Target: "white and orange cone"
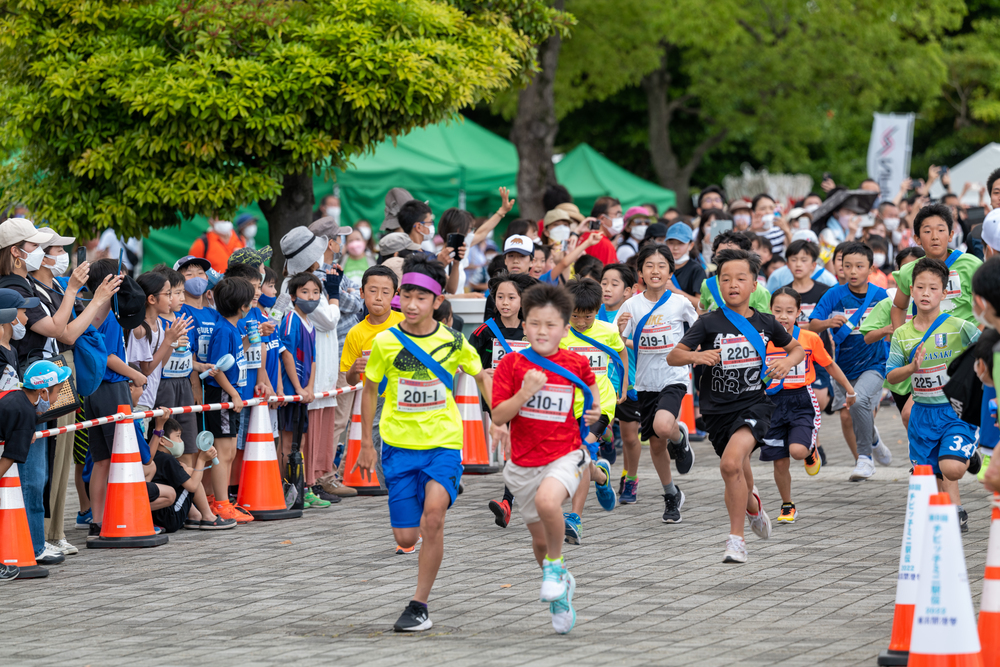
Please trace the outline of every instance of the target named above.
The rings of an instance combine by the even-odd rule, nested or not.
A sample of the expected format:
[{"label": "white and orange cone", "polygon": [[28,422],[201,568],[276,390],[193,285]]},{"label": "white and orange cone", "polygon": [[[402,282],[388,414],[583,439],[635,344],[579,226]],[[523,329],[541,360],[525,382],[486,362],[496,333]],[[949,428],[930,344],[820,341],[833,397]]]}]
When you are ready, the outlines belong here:
[{"label": "white and orange cone", "polygon": [[486,431],[478,388],[473,377],[463,372],[458,372],[454,378],[454,398],[463,423],[463,443],[462,456],[463,474],[493,474],[501,471],[501,466],[491,460],[490,451],[486,438]]},{"label": "white and orange cone", "polygon": [[[49,573],[47,569],[38,566],[34,556],[34,551],[19,479],[18,466],[14,462],[0,480],[0,564],[21,568],[17,579],[40,578],[47,577]],[[0,445],[0,452],[4,449]]]},{"label": "white and orange cone", "polygon": [[376,471],[363,475],[361,470],[353,470],[360,454],[361,442],[361,405],[363,392],[358,391],[354,399],[348,433],[348,441],[344,456],[344,485],[355,489],[362,496],[379,496],[388,494],[387,489],[382,488]]},{"label": "white and orange cone", "polygon": [[992,501],[992,518],[988,544],[985,571],[978,624],[979,639],[981,644],[984,667],[1000,667],[1000,494],[994,494]]},{"label": "white and orange cone", "polygon": [[274,520],[296,518],[302,517],[302,509],[287,509],[283,488],[280,468],[275,447],[268,406],[263,403],[251,408],[247,440],[243,455],[243,465],[241,470],[237,504],[251,513],[255,520]]}]

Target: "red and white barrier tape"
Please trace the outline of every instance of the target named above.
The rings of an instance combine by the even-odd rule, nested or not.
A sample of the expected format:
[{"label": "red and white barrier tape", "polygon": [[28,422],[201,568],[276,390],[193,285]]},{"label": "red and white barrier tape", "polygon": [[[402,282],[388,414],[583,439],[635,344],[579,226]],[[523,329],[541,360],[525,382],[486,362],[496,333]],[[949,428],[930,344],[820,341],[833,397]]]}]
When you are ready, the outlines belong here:
[{"label": "red and white barrier tape", "polygon": [[[232,409],[235,404],[231,402],[222,403],[195,405],[135,412],[130,414],[120,413],[60,427],[35,432],[35,438],[43,438],[76,431],[110,423],[120,422],[129,419],[138,419],[153,418],[165,415],[217,411],[224,409]],[[355,385],[315,394],[315,399],[319,399],[357,391],[361,389],[363,385],[359,383]],[[267,403],[286,402],[302,402],[302,395],[284,395],[282,396],[272,396],[267,399]],[[263,402],[264,398],[255,398],[242,402],[244,407],[250,407],[258,405]]]}]

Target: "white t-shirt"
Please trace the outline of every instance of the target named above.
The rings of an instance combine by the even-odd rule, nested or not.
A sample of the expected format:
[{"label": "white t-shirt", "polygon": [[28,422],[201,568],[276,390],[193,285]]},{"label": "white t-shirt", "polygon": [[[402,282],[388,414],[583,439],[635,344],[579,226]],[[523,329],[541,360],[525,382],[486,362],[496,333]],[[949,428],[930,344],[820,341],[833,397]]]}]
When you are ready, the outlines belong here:
[{"label": "white t-shirt", "polygon": [[[689,299],[674,294],[648,319],[639,338],[639,344],[636,349],[636,370],[634,388],[638,391],[659,391],[671,384],[687,384],[689,370],[688,366],[672,367],[667,363],[666,357],[685,333],[684,324],[692,325],[699,318]],[[621,307],[616,317],[616,322],[626,312],[632,316],[622,334],[630,340],[640,320],[654,308],[656,302],[646,298],[644,294],[637,294],[626,301]]]},{"label": "white t-shirt", "polygon": [[[143,334],[139,339],[135,338],[134,332],[129,333],[126,354],[128,363],[143,362],[152,362],[154,353],[158,350],[164,339],[164,331],[162,322],[158,322],[158,330],[152,332],[150,343]],[[162,363],[154,368],[147,378],[146,388],[136,404],[156,408],[155,401],[162,372]],[[145,332],[139,329],[140,333]]]}]

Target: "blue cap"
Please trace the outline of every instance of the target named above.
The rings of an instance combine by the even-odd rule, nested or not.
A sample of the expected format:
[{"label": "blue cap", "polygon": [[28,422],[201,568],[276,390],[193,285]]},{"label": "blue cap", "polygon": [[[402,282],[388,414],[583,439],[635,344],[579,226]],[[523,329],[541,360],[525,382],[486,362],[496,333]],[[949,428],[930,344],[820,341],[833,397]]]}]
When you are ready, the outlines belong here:
[{"label": "blue cap", "polygon": [[666,238],[668,240],[677,240],[683,243],[688,243],[693,241],[693,232],[690,226],[683,222],[677,222],[668,228]]},{"label": "blue cap", "polygon": [[61,367],[50,361],[46,360],[41,360],[33,363],[25,370],[23,380],[23,387],[27,389],[36,390],[53,387],[68,379],[72,373],[69,367]]},{"label": "blue cap", "polygon": [[36,297],[26,298],[16,291],[11,289],[0,288],[0,310],[13,309],[31,309],[39,306],[40,300]]}]

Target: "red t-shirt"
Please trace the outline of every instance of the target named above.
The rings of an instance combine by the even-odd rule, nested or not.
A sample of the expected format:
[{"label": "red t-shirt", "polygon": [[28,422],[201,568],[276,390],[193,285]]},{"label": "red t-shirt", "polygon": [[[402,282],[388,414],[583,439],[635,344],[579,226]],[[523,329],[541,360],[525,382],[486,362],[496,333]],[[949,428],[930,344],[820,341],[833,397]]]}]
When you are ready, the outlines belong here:
[{"label": "red t-shirt", "polygon": [[[519,412],[511,421],[510,428],[512,460],[516,465],[526,467],[541,467],[579,448],[582,444],[579,423],[574,416],[574,385],[557,374],[544,370],[530,362],[522,354],[508,354],[502,358],[494,372],[492,402],[494,408],[502,402],[511,398],[520,390],[525,373],[530,369],[543,370],[549,381]],[[588,386],[594,386],[596,380],[587,357],[561,349],[547,358],[576,375]]]},{"label": "red t-shirt", "polygon": [[580,243],[584,242],[590,235],[595,233],[601,235],[601,241],[597,244],[586,249],[585,253],[598,259],[605,265],[613,264],[618,262],[615,247],[603,232],[599,231],[591,231],[581,236]]}]

